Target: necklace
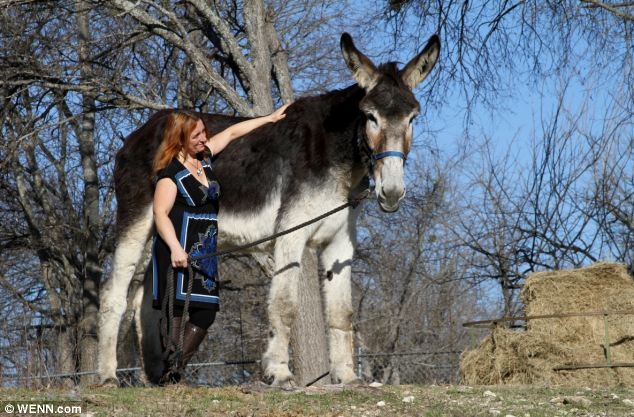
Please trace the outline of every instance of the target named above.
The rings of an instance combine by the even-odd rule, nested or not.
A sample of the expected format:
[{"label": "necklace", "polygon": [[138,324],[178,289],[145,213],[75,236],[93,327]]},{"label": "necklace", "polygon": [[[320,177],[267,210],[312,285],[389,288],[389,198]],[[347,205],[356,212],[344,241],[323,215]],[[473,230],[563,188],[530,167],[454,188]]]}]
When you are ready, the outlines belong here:
[{"label": "necklace", "polygon": [[[201,175],[203,171],[203,168],[202,163],[200,167],[199,168],[197,163],[192,163],[188,158],[185,162],[189,162],[192,167],[196,170],[196,175],[199,176]],[[198,159],[194,159],[197,161],[195,162],[198,162]]]}]

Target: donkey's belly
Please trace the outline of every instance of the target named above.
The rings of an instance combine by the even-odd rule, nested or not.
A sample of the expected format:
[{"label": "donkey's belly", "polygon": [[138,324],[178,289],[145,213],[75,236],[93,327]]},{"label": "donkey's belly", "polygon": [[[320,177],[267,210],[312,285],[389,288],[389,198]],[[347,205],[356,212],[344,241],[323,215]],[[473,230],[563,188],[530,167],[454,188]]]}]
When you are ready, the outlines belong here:
[{"label": "donkey's belly", "polygon": [[[264,205],[247,212],[240,212],[232,211],[230,207],[224,207],[221,201],[221,208],[218,216],[219,234],[218,244],[220,250],[247,244],[274,234],[276,221],[280,205],[280,198],[273,198]],[[248,249],[248,251],[269,250],[274,242],[270,242]]]}]

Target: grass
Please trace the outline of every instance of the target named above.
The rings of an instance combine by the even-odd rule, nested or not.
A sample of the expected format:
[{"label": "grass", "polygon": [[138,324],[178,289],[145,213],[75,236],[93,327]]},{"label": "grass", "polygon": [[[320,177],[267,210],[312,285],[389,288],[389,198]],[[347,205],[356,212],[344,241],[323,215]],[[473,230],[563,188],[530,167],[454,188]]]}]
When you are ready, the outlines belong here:
[{"label": "grass", "polygon": [[[603,417],[634,416],[634,389],[628,388],[609,389],[522,387],[486,387],[405,385],[407,386],[357,387],[327,386],[285,391],[253,386],[218,388],[176,386],[161,388],[81,388],[73,390],[55,389],[0,389],[0,415],[10,415],[3,412],[6,405],[30,404],[81,405],[82,416],[141,416],[164,417],[180,416],[295,417],[305,416],[350,417],[406,416],[427,417],[508,417],[566,417],[570,416]],[[15,412],[11,415],[22,415]]]}]

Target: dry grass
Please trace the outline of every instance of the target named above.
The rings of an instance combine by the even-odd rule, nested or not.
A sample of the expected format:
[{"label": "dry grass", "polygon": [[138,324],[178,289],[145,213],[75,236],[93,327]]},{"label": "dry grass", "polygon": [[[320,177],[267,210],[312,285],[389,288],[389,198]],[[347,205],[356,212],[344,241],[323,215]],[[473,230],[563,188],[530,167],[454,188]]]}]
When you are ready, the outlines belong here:
[{"label": "dry grass", "polygon": [[420,417],[489,417],[493,415],[525,417],[569,416],[594,417],[604,416],[615,417],[634,415],[634,391],[625,389],[549,388],[534,386],[475,387],[467,386],[384,386],[379,388],[334,386],[286,391],[238,387],[220,388],[197,388],[181,387],[159,388],[90,388],[67,391],[52,389],[36,391],[32,390],[0,389],[0,408],[8,405],[53,403],[57,405],[79,404],[82,408],[82,416],[137,416],[170,417],[176,416],[290,417],[316,416],[343,417],[413,416]]}]

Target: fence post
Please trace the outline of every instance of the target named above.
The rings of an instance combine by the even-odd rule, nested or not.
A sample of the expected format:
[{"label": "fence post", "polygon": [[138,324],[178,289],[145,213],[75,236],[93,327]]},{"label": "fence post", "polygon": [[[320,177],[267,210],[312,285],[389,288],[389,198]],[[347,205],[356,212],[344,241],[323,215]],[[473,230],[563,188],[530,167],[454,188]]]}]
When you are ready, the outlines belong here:
[{"label": "fence post", "polygon": [[608,314],[606,311],[603,315],[604,329],[604,343],[606,355],[606,360],[608,365],[612,364],[611,358],[610,343],[608,325]]},{"label": "fence post", "polygon": [[357,349],[357,376],[360,381],[362,378],[362,371],[361,358],[362,348],[359,346]]}]

